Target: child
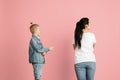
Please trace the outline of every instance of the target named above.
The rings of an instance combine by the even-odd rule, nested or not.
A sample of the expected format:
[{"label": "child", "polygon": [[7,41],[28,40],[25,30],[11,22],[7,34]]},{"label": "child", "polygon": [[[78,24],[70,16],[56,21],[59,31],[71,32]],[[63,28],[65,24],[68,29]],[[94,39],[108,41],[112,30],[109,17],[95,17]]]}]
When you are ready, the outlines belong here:
[{"label": "child", "polygon": [[40,28],[38,24],[32,24],[31,22],[30,31],[32,33],[32,37],[29,44],[29,63],[31,63],[33,67],[35,80],[40,80],[42,73],[42,69],[43,65],[45,62],[45,58],[44,57],[47,52],[53,49],[53,47],[48,48],[44,48],[41,41],[39,37],[40,32]]}]

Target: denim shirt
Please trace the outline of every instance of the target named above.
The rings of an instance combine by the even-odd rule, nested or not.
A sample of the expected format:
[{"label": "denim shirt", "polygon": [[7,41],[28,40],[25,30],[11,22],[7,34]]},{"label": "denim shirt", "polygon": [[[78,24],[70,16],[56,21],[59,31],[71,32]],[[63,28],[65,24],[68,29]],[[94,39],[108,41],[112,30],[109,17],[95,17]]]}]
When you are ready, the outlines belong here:
[{"label": "denim shirt", "polygon": [[44,64],[45,63],[45,59],[43,55],[42,56],[43,52],[46,52],[46,54],[49,50],[49,48],[44,48],[40,40],[37,36],[34,35],[33,34],[29,44],[29,63],[35,63]]}]

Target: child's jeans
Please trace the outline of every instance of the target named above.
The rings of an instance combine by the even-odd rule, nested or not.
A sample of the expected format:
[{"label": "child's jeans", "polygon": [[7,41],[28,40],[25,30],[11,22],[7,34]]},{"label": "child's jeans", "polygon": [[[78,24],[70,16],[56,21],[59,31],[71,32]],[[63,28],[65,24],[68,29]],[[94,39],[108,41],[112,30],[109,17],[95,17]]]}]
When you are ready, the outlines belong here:
[{"label": "child's jeans", "polygon": [[32,64],[33,66],[33,68],[35,80],[40,80],[42,74],[42,70],[43,64]]},{"label": "child's jeans", "polygon": [[75,71],[77,76],[77,80],[94,80],[94,76],[96,67],[96,63],[94,62],[80,62],[82,63],[75,64]]}]

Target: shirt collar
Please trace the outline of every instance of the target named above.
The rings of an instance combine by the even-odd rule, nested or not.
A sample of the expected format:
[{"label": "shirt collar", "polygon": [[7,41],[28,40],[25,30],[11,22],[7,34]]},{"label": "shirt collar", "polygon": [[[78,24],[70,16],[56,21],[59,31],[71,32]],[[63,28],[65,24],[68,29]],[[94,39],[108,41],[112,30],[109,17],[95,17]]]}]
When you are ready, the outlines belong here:
[{"label": "shirt collar", "polygon": [[33,34],[32,33],[32,37],[34,37],[38,39],[40,39],[40,37]]}]

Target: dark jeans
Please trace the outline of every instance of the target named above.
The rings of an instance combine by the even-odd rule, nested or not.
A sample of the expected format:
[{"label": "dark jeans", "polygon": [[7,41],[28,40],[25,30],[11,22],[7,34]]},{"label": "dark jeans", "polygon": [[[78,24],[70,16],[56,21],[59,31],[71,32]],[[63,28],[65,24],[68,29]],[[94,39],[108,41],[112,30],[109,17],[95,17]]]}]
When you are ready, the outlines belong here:
[{"label": "dark jeans", "polygon": [[77,76],[77,80],[94,80],[94,76],[96,67],[96,62],[80,62],[82,63],[75,64],[75,71]]}]

